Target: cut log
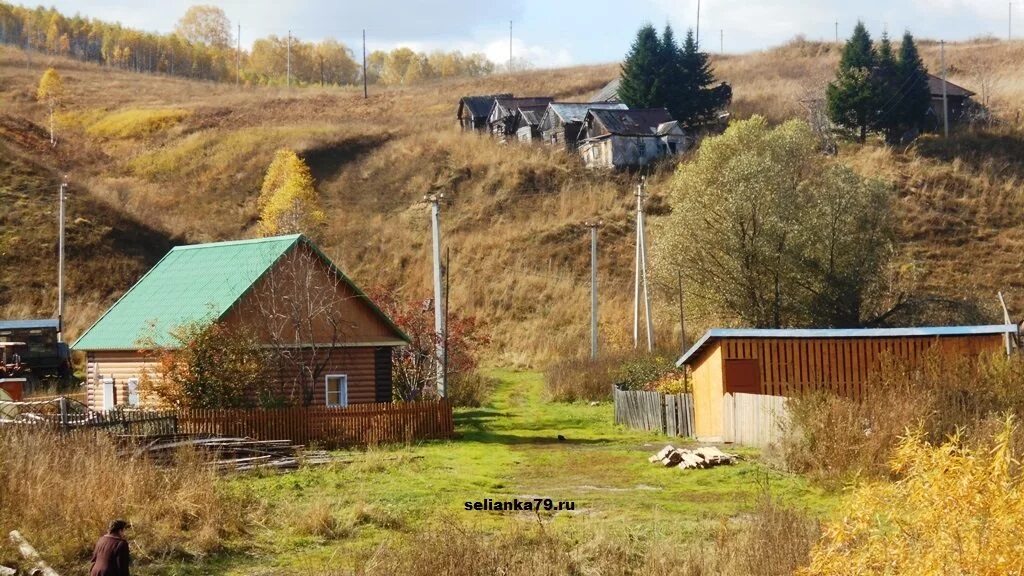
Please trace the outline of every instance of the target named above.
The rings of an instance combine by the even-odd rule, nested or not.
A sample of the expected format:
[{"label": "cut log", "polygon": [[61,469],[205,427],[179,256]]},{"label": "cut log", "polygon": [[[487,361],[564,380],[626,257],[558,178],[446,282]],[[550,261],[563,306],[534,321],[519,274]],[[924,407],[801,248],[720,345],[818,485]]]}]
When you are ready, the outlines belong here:
[{"label": "cut log", "polygon": [[43,576],[59,576],[59,574],[48,565],[40,556],[33,546],[21,535],[19,531],[15,530],[9,533],[9,539],[18,549],[21,555],[28,561],[33,563],[34,567]]}]

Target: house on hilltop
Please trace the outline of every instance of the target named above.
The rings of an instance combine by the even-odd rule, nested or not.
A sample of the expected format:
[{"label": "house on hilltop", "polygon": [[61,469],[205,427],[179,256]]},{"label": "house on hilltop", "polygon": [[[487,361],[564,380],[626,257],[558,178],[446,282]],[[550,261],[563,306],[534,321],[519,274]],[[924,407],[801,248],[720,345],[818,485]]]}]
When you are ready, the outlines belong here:
[{"label": "house on hilltop", "polygon": [[540,136],[543,141],[552,145],[562,145],[569,151],[575,151],[583,121],[589,109],[606,109],[625,110],[629,108],[623,103],[613,102],[575,103],[565,102],[551,102],[547,107],[540,121],[539,128]]},{"label": "house on hilltop", "polygon": [[943,100],[943,86],[945,83],[946,95],[946,101],[948,105],[948,117],[951,124],[964,117],[971,99],[976,93],[934,75],[929,74],[928,82],[931,95],[931,105],[929,113],[932,123],[932,129],[941,129],[944,121]]},{"label": "house on hilltop", "polygon": [[515,133],[516,114],[520,108],[527,107],[545,106],[554,100],[550,97],[525,97],[521,98],[495,98],[489,112],[487,121],[492,135],[503,140]]},{"label": "house on hilltop", "polygon": [[457,112],[457,118],[463,131],[478,130],[488,130],[488,124],[487,119],[495,99],[500,98],[511,98],[513,95],[509,93],[502,94],[469,96],[464,96],[460,100]]},{"label": "house on hilltop", "polygon": [[537,105],[535,106],[522,106],[517,109],[513,123],[513,132],[520,142],[530,142],[540,138],[540,133],[539,126],[547,105]]},{"label": "house on hilltop", "polygon": [[664,108],[631,110],[607,109],[590,109],[584,118],[579,137],[579,152],[587,167],[616,168],[627,168],[644,166],[663,156],[681,154],[688,148],[690,141],[680,126]]},{"label": "house on hilltop", "polygon": [[268,349],[276,352],[278,360],[268,377],[284,403],[341,407],[356,403],[390,402],[392,397],[391,366],[393,347],[406,345],[410,339],[350,280],[312,242],[299,234],[267,238],[181,246],[174,247],[79,338],[72,348],[86,353],[86,404],[94,410],[108,410],[120,406],[145,406],[154,402],[138,388],[144,378],[157,379],[155,352],[176,347],[175,330],[183,325],[219,322],[228,327],[248,330]]}]

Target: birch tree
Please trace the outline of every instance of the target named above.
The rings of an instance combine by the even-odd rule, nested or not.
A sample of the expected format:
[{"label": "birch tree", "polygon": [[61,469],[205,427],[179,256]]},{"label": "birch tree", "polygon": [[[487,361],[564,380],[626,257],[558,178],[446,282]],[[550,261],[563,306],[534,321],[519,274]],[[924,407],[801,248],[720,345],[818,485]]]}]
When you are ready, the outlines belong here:
[{"label": "birch tree", "polygon": [[38,101],[42,102],[48,107],[50,140],[51,145],[56,145],[55,132],[55,114],[62,103],[65,95],[64,85],[61,77],[57,71],[51,67],[46,70],[40,79],[36,95]]}]

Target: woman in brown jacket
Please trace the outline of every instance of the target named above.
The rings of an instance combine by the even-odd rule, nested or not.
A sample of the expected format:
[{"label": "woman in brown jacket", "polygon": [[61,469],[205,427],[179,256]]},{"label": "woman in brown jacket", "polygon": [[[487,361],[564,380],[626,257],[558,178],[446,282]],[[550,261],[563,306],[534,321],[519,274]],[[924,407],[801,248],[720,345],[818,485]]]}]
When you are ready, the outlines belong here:
[{"label": "woman in brown jacket", "polygon": [[125,520],[115,520],[109,526],[108,533],[101,537],[95,545],[90,576],[130,576],[129,571],[130,556],[128,543],[124,536],[124,530],[130,526]]}]

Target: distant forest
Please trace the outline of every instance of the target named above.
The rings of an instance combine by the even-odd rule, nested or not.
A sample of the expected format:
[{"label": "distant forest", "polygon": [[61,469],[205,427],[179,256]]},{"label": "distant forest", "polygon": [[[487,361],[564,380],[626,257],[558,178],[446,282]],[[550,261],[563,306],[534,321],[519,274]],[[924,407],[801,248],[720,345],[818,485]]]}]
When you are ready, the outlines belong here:
[{"label": "distant forest", "polygon": [[[28,8],[0,1],[0,42],[43,54],[64,56],[136,72],[157,73],[196,79],[235,82],[237,77],[245,84],[282,85],[287,82],[288,58],[288,37],[271,36],[255,40],[250,51],[236,49],[231,24],[221,9],[209,6],[192,6],[178,22],[174,33],[164,34],[142,31],[79,15],[69,17],[52,8]],[[409,84],[431,79],[460,76],[482,76],[494,72],[496,66],[481,53],[463,54],[459,51],[422,53],[406,48],[397,48],[388,52],[378,50],[367,55],[367,83]],[[291,81],[293,85],[336,85],[359,84],[363,82],[362,65],[351,48],[333,38],[317,42],[305,42],[291,37]]]}]

